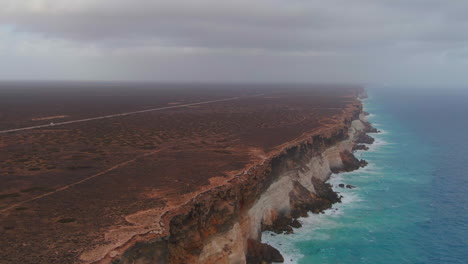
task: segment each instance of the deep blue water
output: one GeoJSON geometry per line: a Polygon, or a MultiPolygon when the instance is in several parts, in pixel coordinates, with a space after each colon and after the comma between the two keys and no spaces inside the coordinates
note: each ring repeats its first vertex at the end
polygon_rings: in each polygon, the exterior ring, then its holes
{"type": "Polygon", "coordinates": [[[468,174],[466,169],[468,165],[468,92],[459,91],[430,90],[390,90],[369,89],[370,98],[364,101],[365,110],[371,113],[369,119],[382,133],[374,135],[376,142],[368,152],[360,152],[356,154],[370,163],[368,167],[354,172],[334,175],[330,181],[334,185],[341,183],[356,185],[357,189],[334,188],[344,196],[343,202],[322,214],[302,219],[303,228],[295,230],[295,234],[271,236],[270,232],[263,235],[264,240],[276,247],[285,255],[286,263],[313,264],[356,264],[361,263],[384,264],[388,263],[447,264],[468,264],[468,174]]]}

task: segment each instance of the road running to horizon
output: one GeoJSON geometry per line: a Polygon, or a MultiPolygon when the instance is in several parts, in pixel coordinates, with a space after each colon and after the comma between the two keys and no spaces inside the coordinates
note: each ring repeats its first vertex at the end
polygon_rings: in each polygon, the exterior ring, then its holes
{"type": "Polygon", "coordinates": [[[30,130],[42,128],[52,127],[85,122],[97,120],[117,117],[143,113],[155,111],[158,111],[170,109],[179,108],[191,106],[207,104],[219,102],[237,100],[243,98],[247,98],[261,96],[265,94],[256,94],[256,95],[241,97],[233,97],[215,100],[206,101],[179,105],[168,106],[156,108],[142,110],[123,113],[109,115],[89,118],[61,122],[27,127],[12,129],[4,130],[0,131],[0,134],[3,134],[17,132],[30,130]]]}

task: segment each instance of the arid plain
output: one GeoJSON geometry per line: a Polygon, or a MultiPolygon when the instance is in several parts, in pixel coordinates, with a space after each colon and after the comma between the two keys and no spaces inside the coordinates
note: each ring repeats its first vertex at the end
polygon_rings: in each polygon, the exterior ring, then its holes
{"type": "Polygon", "coordinates": [[[100,259],[115,247],[143,234],[156,224],[162,228],[155,236],[165,234],[163,214],[169,214],[202,192],[225,183],[297,139],[343,123],[345,113],[360,106],[356,98],[358,87],[314,85],[247,85],[101,84],[79,83],[62,90],[60,82],[38,86],[3,83],[0,92],[0,166],[0,241],[2,245],[0,263],[57,263],[92,262],[100,259]],[[41,126],[45,127],[7,132],[13,129],[41,126]]]}

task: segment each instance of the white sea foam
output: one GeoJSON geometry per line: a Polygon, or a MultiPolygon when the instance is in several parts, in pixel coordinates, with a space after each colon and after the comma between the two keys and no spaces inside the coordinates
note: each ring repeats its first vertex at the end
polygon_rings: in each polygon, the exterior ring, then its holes
{"type": "Polygon", "coordinates": [[[362,201],[358,193],[359,188],[353,189],[349,189],[338,187],[339,184],[346,181],[346,177],[355,172],[350,172],[348,173],[342,173],[334,175],[330,178],[329,183],[334,186],[334,190],[338,192],[343,196],[341,203],[334,204],[332,208],[326,210],[320,214],[310,214],[309,217],[298,219],[302,223],[302,227],[298,229],[294,229],[294,234],[287,235],[283,234],[278,235],[268,231],[263,233],[262,237],[262,241],[280,250],[287,264],[296,264],[303,256],[295,244],[296,241],[319,240],[327,240],[331,238],[324,232],[318,232],[318,230],[339,228],[338,223],[335,218],[340,217],[347,209],[351,209],[362,201]]]}
{"type": "Polygon", "coordinates": [[[374,152],[379,148],[382,146],[389,145],[393,144],[386,141],[379,137],[375,137],[375,140],[373,144],[364,144],[370,149],[367,151],[372,152],[374,152]]]}
{"type": "MultiPolygon", "coordinates": [[[[389,131],[378,128],[379,132],[379,133],[376,134],[378,135],[386,135],[390,133],[389,131]]],[[[375,127],[379,127],[379,126],[378,124],[374,124],[373,122],[373,126],[375,127]]]]}
{"type": "MultiPolygon", "coordinates": [[[[346,209],[352,209],[349,205],[354,205],[361,201],[362,201],[355,189],[335,188],[335,191],[339,191],[341,195],[343,195],[341,203],[334,204],[332,208],[326,210],[320,214],[310,214],[309,217],[298,219],[302,223],[302,227],[298,229],[294,229],[294,234],[287,235],[283,234],[278,235],[268,231],[263,233],[262,238],[263,242],[268,244],[280,250],[285,260],[285,263],[292,264],[296,264],[303,256],[295,245],[295,241],[320,240],[327,240],[331,238],[324,232],[317,232],[318,230],[339,228],[338,222],[334,219],[341,216],[346,209]]],[[[343,179],[344,174],[338,174],[330,179],[330,183],[334,186],[338,186],[338,184],[343,182],[344,178],[343,179]]]]}
{"type": "MultiPolygon", "coordinates": [[[[364,179],[368,178],[375,181],[377,176],[382,174],[382,170],[372,163],[370,163],[365,167],[355,171],[336,174],[331,176],[329,182],[333,187],[334,191],[342,195],[341,203],[334,204],[332,208],[326,210],[320,214],[309,214],[309,217],[298,219],[302,224],[301,229],[294,229],[294,234],[285,235],[283,234],[278,235],[271,232],[264,232],[262,236],[262,241],[273,246],[279,250],[285,259],[284,263],[289,264],[297,264],[304,256],[296,246],[295,243],[299,241],[318,240],[327,240],[331,238],[324,232],[318,230],[339,228],[341,224],[336,218],[342,217],[349,210],[364,206],[362,197],[359,195],[360,191],[359,187],[352,189],[337,187],[341,184],[347,184],[347,179],[364,179]]],[[[364,144],[369,147],[369,151],[359,150],[355,152],[356,157],[365,159],[365,156],[374,152],[383,146],[390,144],[381,137],[387,135],[387,131],[380,129],[380,133],[373,135],[375,139],[374,144],[364,144]]],[[[375,120],[376,114],[370,114],[368,118],[375,120]]],[[[373,123],[376,128],[378,125],[373,123]]]]}
{"type": "Polygon", "coordinates": [[[373,163],[369,163],[366,167],[360,169],[359,173],[357,172],[356,171],[353,175],[354,178],[355,174],[357,176],[366,177],[366,175],[373,175],[373,176],[377,174],[382,174],[382,172],[379,167],[378,167],[374,164],[373,163]]]}
{"type": "Polygon", "coordinates": [[[268,231],[262,234],[262,242],[270,245],[279,250],[283,256],[286,264],[296,264],[298,260],[302,258],[303,256],[298,248],[295,248],[294,241],[302,240],[296,236],[298,234],[284,235],[278,235],[272,232],[268,231]]]}

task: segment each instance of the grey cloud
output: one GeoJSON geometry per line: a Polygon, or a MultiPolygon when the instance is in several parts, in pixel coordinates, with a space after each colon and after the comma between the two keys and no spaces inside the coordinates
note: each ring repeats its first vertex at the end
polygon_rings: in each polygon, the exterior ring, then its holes
{"type": "Polygon", "coordinates": [[[362,46],[374,46],[376,42],[380,43],[399,40],[409,36],[407,32],[394,32],[390,26],[399,27],[414,26],[421,22],[406,15],[395,16],[398,12],[371,1],[329,1],[328,5],[317,1],[253,1],[231,4],[227,1],[174,1],[175,5],[156,1],[113,1],[103,1],[107,6],[103,4],[87,6],[74,10],[67,10],[60,12],[47,11],[39,12],[13,12],[2,15],[4,23],[14,24],[16,31],[32,32],[51,37],[62,38],[108,45],[117,45],[121,43],[129,43],[129,38],[137,43],[147,40],[157,40],[160,45],[181,46],[191,46],[215,48],[255,48],[285,50],[310,50],[362,46]]]}
{"type": "Polygon", "coordinates": [[[114,75],[132,79],[211,79],[210,73],[216,73],[216,78],[247,80],[315,80],[328,79],[332,81],[377,81],[405,79],[413,70],[422,81],[425,67],[430,74],[439,71],[451,71],[466,66],[466,48],[468,44],[468,16],[464,15],[468,7],[468,1],[462,0],[307,0],[240,0],[236,1],[220,0],[173,0],[169,1],[137,0],[105,0],[97,1],[85,0],[69,2],[61,0],[44,0],[45,6],[40,8],[29,5],[30,1],[0,0],[14,3],[12,7],[0,10],[0,24],[13,26],[14,34],[27,33],[39,38],[65,40],[78,47],[91,45],[104,55],[93,58],[70,58],[54,60],[55,69],[59,69],[61,64],[70,63],[93,70],[82,74],[95,79],[99,74],[95,72],[104,64],[109,65],[102,73],[102,79],[114,75]],[[445,60],[453,60],[458,63],[451,66],[445,60]]]}

